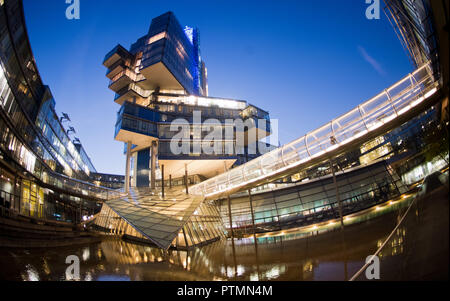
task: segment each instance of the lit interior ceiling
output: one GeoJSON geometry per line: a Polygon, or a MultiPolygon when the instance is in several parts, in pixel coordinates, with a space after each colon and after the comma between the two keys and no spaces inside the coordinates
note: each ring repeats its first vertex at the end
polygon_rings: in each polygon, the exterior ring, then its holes
{"type": "Polygon", "coordinates": [[[164,165],[165,179],[168,179],[170,174],[174,178],[181,177],[185,175],[185,165],[187,163],[188,175],[201,175],[209,178],[225,172],[225,168],[229,170],[234,163],[235,163],[236,159],[230,159],[200,160],[159,160],[159,166],[164,165]]]}
{"type": "Polygon", "coordinates": [[[153,90],[157,87],[160,87],[161,89],[174,90],[181,90],[185,89],[182,86],[168,69],[161,61],[157,63],[150,66],[140,70],[140,73],[144,75],[146,79],[138,83],[138,85],[147,90],[153,90]]]}

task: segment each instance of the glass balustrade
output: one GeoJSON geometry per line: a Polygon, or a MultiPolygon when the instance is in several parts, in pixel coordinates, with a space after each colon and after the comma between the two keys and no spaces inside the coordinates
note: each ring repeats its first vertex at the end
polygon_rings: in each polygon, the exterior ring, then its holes
{"type": "Polygon", "coordinates": [[[354,140],[359,138],[393,120],[421,102],[437,91],[437,82],[433,79],[431,65],[427,63],[392,86],[345,114],[317,129],[284,146],[262,156],[228,172],[205,181],[190,188],[191,193],[198,194],[215,195],[230,190],[242,187],[249,183],[254,183],[269,176],[274,175],[288,168],[292,168],[340,147],[354,140]]]}

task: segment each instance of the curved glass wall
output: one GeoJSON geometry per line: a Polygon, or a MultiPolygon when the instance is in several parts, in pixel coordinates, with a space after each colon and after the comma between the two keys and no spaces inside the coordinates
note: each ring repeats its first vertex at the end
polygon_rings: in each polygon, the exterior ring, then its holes
{"type": "Polygon", "coordinates": [[[424,0],[386,0],[386,14],[394,28],[402,44],[416,66],[421,65],[429,60],[433,61],[433,68],[439,73],[439,62],[438,49],[439,43],[436,32],[435,22],[430,1],[424,0]]]}
{"type": "Polygon", "coordinates": [[[54,110],[54,101],[48,88],[42,82],[36,67],[27,36],[23,13],[22,1],[18,0],[0,1],[0,172],[0,204],[2,215],[15,216],[19,215],[42,219],[50,219],[71,222],[81,222],[81,214],[89,215],[99,210],[95,201],[118,197],[120,192],[96,186],[82,180],[87,180],[90,169],[66,133],[54,110]]]}
{"type": "MultiPolygon", "coordinates": [[[[72,170],[80,174],[85,179],[88,177],[91,171],[92,167],[89,167],[89,162],[85,159],[83,159],[79,151],[75,146],[63,127],[55,111],[55,103],[48,89],[48,95],[49,99],[44,102],[37,117],[36,124],[41,130],[45,137],[50,142],[53,149],[55,149],[58,155],[62,157],[65,164],[69,165],[72,170]]],[[[71,175],[66,173],[66,175],[71,175]]]]}
{"type": "MultiPolygon", "coordinates": [[[[300,227],[333,219],[339,218],[339,206],[332,175],[292,186],[267,192],[252,194],[251,198],[254,214],[255,231],[261,233],[300,227]]],[[[344,172],[340,172],[336,175],[340,201],[341,201],[344,216],[399,197],[406,189],[400,178],[387,163],[383,161],[365,167],[361,167],[344,172]]],[[[253,233],[253,225],[249,195],[245,195],[232,198],[231,203],[233,230],[235,235],[253,233]]],[[[227,200],[221,200],[220,211],[226,228],[230,228],[227,200]]]]}

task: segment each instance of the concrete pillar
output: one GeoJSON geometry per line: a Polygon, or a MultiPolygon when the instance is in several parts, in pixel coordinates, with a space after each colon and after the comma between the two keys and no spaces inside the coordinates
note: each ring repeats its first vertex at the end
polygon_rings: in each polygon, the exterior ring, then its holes
{"type": "Polygon", "coordinates": [[[131,143],[130,140],[127,144],[126,162],[125,181],[125,192],[128,193],[129,193],[130,179],[130,168],[131,150],[131,143]]]}
{"type": "Polygon", "coordinates": [[[186,194],[189,194],[188,187],[188,173],[187,164],[185,164],[185,186],[186,194]]]}
{"type": "Polygon", "coordinates": [[[79,210],[80,220],[79,224],[81,224],[83,222],[82,215],[82,211],[83,201],[81,198],[80,203],[79,210]]]}
{"type": "Polygon", "coordinates": [[[227,196],[228,204],[229,223],[230,227],[229,226],[231,237],[234,244],[234,236],[232,222],[232,217],[231,204],[231,200],[229,196],[227,196]]]}
{"type": "Polygon", "coordinates": [[[253,208],[252,199],[251,191],[252,190],[248,189],[248,193],[250,206],[251,212],[252,223],[252,227],[255,243],[256,241],[256,234],[255,221],[253,208]]]}
{"type": "Polygon", "coordinates": [[[138,155],[139,154],[135,153],[131,156],[132,168],[132,174],[130,182],[130,187],[137,187],[137,161],[138,163],[137,159],[138,155]]]}
{"type": "Polygon", "coordinates": [[[162,194],[162,198],[166,197],[165,196],[165,192],[164,187],[165,189],[164,176],[164,165],[161,165],[161,184],[162,194]]]}
{"type": "Polygon", "coordinates": [[[151,154],[151,189],[154,190],[155,190],[156,186],[156,162],[158,151],[158,145],[156,141],[152,141],[151,154]]]}

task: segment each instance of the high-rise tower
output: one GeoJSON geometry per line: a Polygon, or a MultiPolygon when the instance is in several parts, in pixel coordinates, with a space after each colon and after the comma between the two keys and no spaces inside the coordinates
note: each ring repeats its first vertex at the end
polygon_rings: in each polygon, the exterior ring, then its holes
{"type": "Polygon", "coordinates": [[[121,105],[116,126],[115,139],[126,143],[127,160],[126,171],[126,180],[132,174],[131,185],[139,187],[155,187],[158,167],[165,165],[165,177],[176,178],[184,178],[187,171],[189,175],[202,179],[217,175],[237,164],[259,156],[258,141],[270,134],[269,114],[245,101],[209,97],[206,65],[201,55],[199,30],[188,26],[182,27],[172,12],[168,12],[152,20],[148,33],[136,41],[128,50],[119,44],[106,55],[103,63],[108,69],[106,76],[111,79],[109,88],[116,92],[115,102],[121,105]],[[180,134],[177,128],[184,129],[180,143],[189,143],[183,152],[174,152],[174,141],[180,134]],[[220,134],[218,139],[210,139],[211,129],[220,134]],[[213,152],[204,151],[206,147],[212,147],[213,152]],[[208,124],[213,119],[214,125],[208,124]]]}

